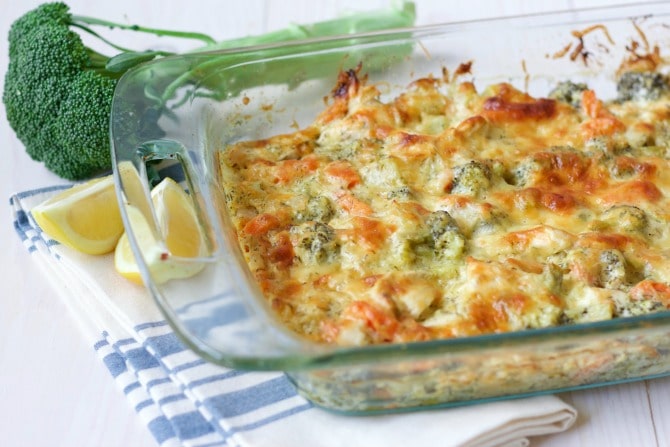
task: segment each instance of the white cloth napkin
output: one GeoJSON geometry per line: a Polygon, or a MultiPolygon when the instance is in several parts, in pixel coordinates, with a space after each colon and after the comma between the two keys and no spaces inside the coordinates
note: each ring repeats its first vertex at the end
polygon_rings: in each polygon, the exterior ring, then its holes
{"type": "Polygon", "coordinates": [[[46,275],[64,301],[131,404],[161,446],[293,447],[298,446],[338,447],[399,446],[529,446],[528,437],[561,432],[569,428],[576,419],[576,410],[552,395],[448,409],[382,416],[352,417],[333,414],[313,406],[298,394],[283,373],[249,372],[227,369],[206,362],[183,346],[165,321],[146,290],[127,281],[115,272],[112,256],[91,256],[80,254],[48,238],[30,216],[29,209],[65,187],[53,187],[16,194],[10,199],[15,229],[36,264],[36,271],[46,275]]]}

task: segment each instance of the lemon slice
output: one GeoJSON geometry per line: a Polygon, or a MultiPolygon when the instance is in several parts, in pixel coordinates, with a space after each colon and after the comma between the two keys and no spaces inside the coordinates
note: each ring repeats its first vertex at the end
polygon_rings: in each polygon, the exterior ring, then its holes
{"type": "MultiPolygon", "coordinates": [[[[172,179],[166,177],[152,190],[151,194],[162,240],[158,239],[152,227],[141,210],[132,206],[127,207],[128,218],[139,247],[154,282],[163,283],[169,280],[193,276],[202,270],[204,264],[196,259],[205,253],[204,238],[191,201],[187,193],[172,179]]],[[[116,270],[125,277],[137,283],[142,283],[139,267],[134,257],[127,234],[123,233],[116,247],[114,261],[116,270]]]]}
{"type": "Polygon", "coordinates": [[[111,175],[76,185],[50,198],[32,209],[31,214],[43,231],[56,241],[82,252],[90,254],[103,254],[113,251],[124,229],[115,193],[113,177],[111,175]]]}

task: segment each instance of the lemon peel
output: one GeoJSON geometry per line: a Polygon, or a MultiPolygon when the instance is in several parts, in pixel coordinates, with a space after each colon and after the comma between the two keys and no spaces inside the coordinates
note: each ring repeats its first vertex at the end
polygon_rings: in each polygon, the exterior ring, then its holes
{"type": "Polygon", "coordinates": [[[124,230],[123,224],[116,197],[113,177],[110,175],[78,184],[53,196],[45,201],[34,207],[31,211],[32,216],[43,231],[52,238],[62,244],[84,253],[97,255],[108,253],[114,250],[124,230]]]}

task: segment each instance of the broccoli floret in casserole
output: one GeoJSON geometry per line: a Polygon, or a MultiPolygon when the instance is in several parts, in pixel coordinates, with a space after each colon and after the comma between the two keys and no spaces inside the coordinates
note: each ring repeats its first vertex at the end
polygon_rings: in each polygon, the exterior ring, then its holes
{"type": "Polygon", "coordinates": [[[446,211],[441,210],[431,213],[427,218],[426,223],[429,229],[434,247],[435,253],[448,259],[455,259],[461,256],[465,248],[465,238],[453,217],[446,211]]]}
{"type": "Polygon", "coordinates": [[[473,160],[463,165],[454,168],[454,177],[452,183],[451,193],[456,194],[460,194],[474,196],[478,196],[485,192],[490,187],[492,179],[492,172],[489,166],[481,162],[473,160]]]}
{"type": "Polygon", "coordinates": [[[533,180],[538,173],[542,172],[546,168],[538,160],[532,157],[527,157],[518,163],[511,172],[511,181],[515,186],[524,187],[535,182],[533,180]]]}
{"type": "Polygon", "coordinates": [[[295,251],[297,255],[303,263],[311,263],[322,264],[334,261],[340,250],[340,245],[336,239],[334,229],[328,225],[320,222],[307,222],[301,225],[292,227],[291,232],[297,236],[297,242],[295,245],[295,251]]]}
{"type": "Polygon", "coordinates": [[[644,232],[648,224],[648,220],[645,211],[637,207],[630,205],[617,205],[608,209],[601,215],[600,220],[609,226],[611,228],[626,233],[640,234],[644,232]]]}
{"type": "Polygon", "coordinates": [[[601,265],[600,281],[602,286],[606,288],[620,290],[628,284],[628,274],[626,261],[622,253],[617,250],[603,250],[599,257],[601,265]]]}
{"type": "Polygon", "coordinates": [[[298,219],[302,221],[315,221],[323,223],[328,223],[335,213],[334,209],[330,199],[322,195],[320,196],[313,196],[308,199],[305,209],[297,214],[298,219]]]}
{"type": "Polygon", "coordinates": [[[581,105],[581,93],[589,88],[585,83],[575,83],[571,81],[564,81],[558,83],[556,87],[548,94],[549,98],[564,102],[575,108],[579,108],[581,105]]]}
{"type": "Polygon", "coordinates": [[[651,72],[626,72],[622,74],[617,83],[618,100],[622,101],[639,100],[656,100],[667,93],[669,89],[668,80],[661,73],[651,72]]]}

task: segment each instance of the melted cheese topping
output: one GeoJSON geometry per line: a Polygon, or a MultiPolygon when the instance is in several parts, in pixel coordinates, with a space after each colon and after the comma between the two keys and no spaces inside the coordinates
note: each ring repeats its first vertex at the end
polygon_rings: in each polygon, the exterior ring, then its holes
{"type": "Polygon", "coordinates": [[[503,82],[478,93],[473,84],[428,78],[417,80],[391,102],[380,102],[380,91],[351,71],[341,74],[330,104],[310,126],[294,133],[235,144],[220,153],[221,179],[242,250],[270,305],[291,329],[315,341],[350,345],[413,341],[511,331],[637,315],[670,307],[670,233],[668,229],[670,185],[670,103],[669,96],[604,103],[590,90],[582,91],[578,107],[557,100],[532,97],[503,82]]]}

